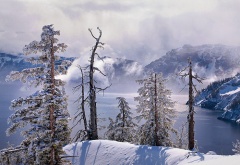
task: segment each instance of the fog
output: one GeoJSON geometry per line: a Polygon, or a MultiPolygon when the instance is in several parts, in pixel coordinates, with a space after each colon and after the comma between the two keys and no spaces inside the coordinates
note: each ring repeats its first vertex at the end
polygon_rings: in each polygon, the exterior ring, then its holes
{"type": "Polygon", "coordinates": [[[67,51],[61,55],[78,57],[83,56],[85,50],[94,44],[94,41],[87,29],[91,27],[95,35],[98,35],[97,26],[103,31],[102,42],[107,43],[115,53],[114,56],[135,60],[145,65],[163,55],[168,51],[186,44],[198,45],[205,44],[211,44],[240,45],[240,37],[238,37],[240,26],[240,22],[238,21],[240,1],[236,0],[213,0],[209,1],[195,0],[158,0],[135,0],[131,1],[125,0],[120,1],[112,0],[93,1],[85,0],[80,1],[76,0],[63,1],[53,0],[49,1],[45,0],[1,0],[1,6],[0,17],[1,21],[0,30],[0,50],[4,52],[16,53],[21,53],[23,46],[34,40],[40,40],[41,29],[43,25],[50,24],[54,24],[55,29],[61,31],[60,41],[68,45],[67,51]]]}

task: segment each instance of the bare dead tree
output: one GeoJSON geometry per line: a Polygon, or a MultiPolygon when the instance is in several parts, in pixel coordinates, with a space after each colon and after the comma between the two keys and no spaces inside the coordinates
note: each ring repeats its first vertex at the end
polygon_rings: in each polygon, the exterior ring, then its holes
{"type": "Polygon", "coordinates": [[[81,83],[75,87],[73,89],[74,92],[81,90],[81,94],[77,100],[75,102],[81,103],[79,108],[75,115],[74,120],[76,122],[73,128],[79,125],[83,120],[84,128],[85,129],[79,129],[73,139],[74,141],[78,141],[80,138],[80,141],[85,140],[93,140],[98,139],[98,127],[97,123],[98,119],[97,116],[96,97],[96,93],[103,91],[103,92],[108,88],[111,86],[111,85],[104,88],[98,87],[94,84],[98,82],[94,79],[94,72],[96,71],[100,73],[101,75],[106,76],[100,69],[94,66],[95,61],[95,57],[96,57],[103,61],[103,60],[99,55],[97,52],[98,47],[103,49],[104,43],[100,42],[101,37],[102,35],[102,31],[98,28],[97,28],[99,32],[99,36],[97,37],[94,35],[91,29],[88,29],[91,35],[96,41],[95,45],[93,46],[91,50],[91,54],[89,62],[91,62],[86,67],[82,68],[78,66],[81,72],[81,83]],[[89,106],[90,114],[90,118],[88,123],[87,120],[85,106],[86,102],[89,106]],[[89,86],[88,94],[85,98],[85,85],[89,86]]]}
{"type": "Polygon", "coordinates": [[[84,73],[82,68],[80,67],[82,66],[78,66],[79,70],[80,68],[81,76],[81,84],[74,87],[73,90],[75,92],[81,89],[81,93],[80,97],[76,100],[76,102],[80,102],[80,106],[77,111],[74,118],[74,123],[76,120],[76,124],[73,127],[73,128],[80,125],[78,124],[80,124],[82,120],[84,125],[84,130],[79,129],[76,134],[74,138],[73,139],[74,141],[78,141],[79,139],[82,140],[80,141],[89,139],[89,134],[88,125],[86,117],[85,108],[85,102],[87,101],[88,97],[85,98],[85,90],[84,73]]]}
{"type": "Polygon", "coordinates": [[[188,117],[187,117],[189,125],[188,126],[188,148],[189,150],[193,150],[195,145],[194,130],[194,113],[195,113],[193,105],[194,105],[194,91],[197,92],[196,85],[193,84],[193,79],[195,79],[198,83],[202,83],[202,80],[204,80],[204,78],[200,78],[197,74],[195,75],[193,75],[192,70],[192,63],[190,58],[188,58],[188,66],[182,70],[180,71],[178,75],[182,77],[181,78],[185,79],[188,75],[189,79],[189,84],[188,82],[189,90],[189,101],[188,99],[189,112],[188,117]],[[187,71],[188,68],[188,73],[187,71]]]}
{"type": "Polygon", "coordinates": [[[99,59],[103,60],[96,51],[97,51],[98,48],[103,48],[104,43],[100,42],[101,37],[102,35],[102,31],[97,26],[97,28],[99,32],[99,36],[97,37],[94,36],[91,29],[88,29],[91,35],[96,41],[95,45],[92,47],[91,52],[90,62],[89,69],[89,98],[90,114],[89,133],[89,140],[94,140],[98,139],[97,121],[97,117],[96,98],[96,93],[102,91],[106,90],[109,86],[105,88],[100,88],[95,86],[94,73],[94,71],[97,71],[104,76],[106,76],[101,70],[94,66],[95,57],[97,56],[99,59]]]}

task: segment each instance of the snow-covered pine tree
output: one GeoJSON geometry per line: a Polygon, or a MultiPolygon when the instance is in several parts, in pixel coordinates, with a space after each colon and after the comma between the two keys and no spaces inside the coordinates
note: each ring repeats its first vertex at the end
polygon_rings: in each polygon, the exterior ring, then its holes
{"type": "Polygon", "coordinates": [[[144,119],[144,124],[140,126],[137,134],[138,138],[138,143],[156,146],[173,146],[170,136],[170,132],[177,132],[173,128],[173,120],[176,114],[173,108],[175,103],[171,101],[170,96],[171,92],[165,88],[164,84],[166,80],[162,78],[162,74],[152,73],[154,74],[150,74],[148,78],[136,81],[143,86],[138,89],[139,96],[135,97],[135,101],[138,101],[137,110],[139,114],[136,118],[140,121],[140,120],[144,119]]]}
{"type": "Polygon", "coordinates": [[[126,141],[129,142],[133,142],[133,139],[135,131],[134,127],[136,127],[136,125],[133,121],[132,114],[132,112],[130,112],[130,108],[128,103],[124,97],[118,97],[116,98],[118,101],[118,108],[120,109],[120,113],[116,116],[116,119],[114,123],[113,120],[114,119],[109,118],[110,122],[109,127],[108,125],[108,130],[106,133],[108,139],[122,142],[126,141]]]}
{"type": "Polygon", "coordinates": [[[234,154],[238,154],[239,156],[240,152],[240,141],[237,139],[236,143],[233,143],[233,147],[232,151],[236,153],[234,154]]]}
{"type": "Polygon", "coordinates": [[[7,129],[7,134],[10,135],[23,127],[27,128],[22,133],[23,137],[25,138],[17,149],[26,149],[25,156],[22,161],[23,164],[35,164],[39,165],[45,164],[56,165],[63,164],[61,157],[63,153],[62,147],[70,142],[70,130],[68,126],[68,122],[69,114],[67,108],[67,99],[64,88],[64,83],[62,80],[54,78],[57,74],[65,74],[67,67],[72,63],[69,61],[62,61],[62,64],[56,66],[55,62],[60,58],[54,54],[60,51],[64,52],[67,46],[63,43],[57,44],[58,40],[55,36],[60,34],[60,32],[54,30],[52,25],[47,25],[42,27],[41,41],[33,41],[23,49],[25,56],[34,53],[42,53],[37,57],[32,57],[27,60],[34,64],[38,64],[38,67],[25,69],[19,72],[17,71],[12,71],[6,79],[10,81],[20,80],[24,83],[28,83],[29,86],[40,87],[43,89],[25,98],[21,97],[12,101],[10,108],[16,111],[8,118],[11,126],[7,129]]]}
{"type": "Polygon", "coordinates": [[[109,120],[110,122],[107,128],[107,130],[105,134],[107,137],[107,139],[111,140],[115,140],[115,124],[112,118],[109,117],[109,120]]]}
{"type": "Polygon", "coordinates": [[[183,149],[187,149],[188,147],[188,133],[186,128],[187,124],[187,121],[184,125],[183,123],[181,127],[180,126],[177,132],[176,140],[176,144],[173,146],[175,147],[183,149]]]}

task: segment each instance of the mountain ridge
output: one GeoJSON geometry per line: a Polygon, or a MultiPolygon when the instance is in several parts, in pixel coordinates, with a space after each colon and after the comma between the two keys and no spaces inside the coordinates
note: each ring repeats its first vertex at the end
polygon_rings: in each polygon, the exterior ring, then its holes
{"type": "MultiPolygon", "coordinates": [[[[188,65],[187,59],[190,57],[192,61],[193,67],[193,71],[196,71],[200,77],[205,77],[206,79],[205,84],[202,86],[205,87],[211,82],[232,76],[233,76],[240,71],[240,59],[237,57],[240,57],[240,47],[236,47],[217,44],[217,45],[206,44],[197,46],[185,45],[179,48],[173,49],[169,51],[163,56],[145,66],[138,62],[132,60],[120,58],[103,57],[104,61],[104,65],[100,59],[96,60],[96,65],[100,67],[104,73],[108,76],[108,81],[129,81],[129,80],[133,81],[137,79],[142,78],[149,72],[155,72],[157,73],[162,72],[164,77],[168,79],[168,83],[170,87],[176,86],[178,88],[182,88],[184,86],[182,82],[177,78],[176,74],[188,65]],[[179,83],[181,86],[179,87],[179,83]]],[[[25,63],[23,59],[26,57],[22,55],[18,56],[13,55],[9,56],[11,60],[7,59],[3,59],[2,56],[6,57],[7,53],[0,53],[0,71],[11,70],[21,70],[31,65],[29,63],[25,63]],[[7,70],[5,66],[9,67],[7,70]],[[19,62],[15,61],[19,59],[19,62]]],[[[75,64],[81,64],[81,66],[85,66],[87,62],[86,60],[83,64],[81,61],[81,57],[79,58],[69,57],[72,61],[76,61],[75,64]],[[79,61],[76,60],[80,59],[79,61]]],[[[71,80],[71,76],[76,77],[74,74],[68,76],[71,80]]],[[[67,58],[66,56],[61,58],[67,58]]],[[[3,75],[7,75],[6,73],[3,75]]]]}
{"type": "Polygon", "coordinates": [[[240,71],[240,64],[239,66],[240,61],[238,57],[240,56],[240,47],[236,47],[217,44],[218,45],[214,45],[206,44],[207,45],[193,46],[189,45],[185,45],[182,47],[176,49],[172,49],[172,50],[168,52],[163,56],[147,65],[145,67],[146,70],[151,70],[155,72],[163,72],[164,77],[169,77],[174,73],[178,73],[179,71],[187,66],[187,60],[190,56],[193,66],[193,70],[198,70],[198,75],[204,77],[209,78],[214,76],[222,78],[225,77],[229,77],[229,74],[234,75],[233,73],[240,71]]]}
{"type": "Polygon", "coordinates": [[[240,73],[238,73],[238,74],[232,77],[217,81],[214,82],[209,85],[196,95],[195,100],[195,105],[200,107],[209,109],[214,110],[219,110],[223,111],[223,114],[218,118],[220,119],[235,122],[240,123],[240,73]]]}

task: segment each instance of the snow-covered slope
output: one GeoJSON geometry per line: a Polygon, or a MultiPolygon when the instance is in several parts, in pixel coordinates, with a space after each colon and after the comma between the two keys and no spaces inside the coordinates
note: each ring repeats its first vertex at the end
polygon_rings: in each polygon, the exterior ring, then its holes
{"type": "Polygon", "coordinates": [[[185,45],[180,48],[174,49],[168,52],[163,56],[157,60],[154,61],[145,67],[147,71],[148,70],[152,70],[156,72],[163,72],[164,77],[170,77],[174,75],[187,66],[187,60],[190,56],[193,64],[193,71],[197,72],[199,76],[207,78],[208,81],[220,79],[231,76],[235,75],[240,69],[239,60],[240,62],[240,47],[234,47],[222,45],[203,45],[197,46],[185,45]]]}
{"type": "Polygon", "coordinates": [[[87,141],[75,143],[70,144],[64,147],[66,154],[73,157],[69,158],[72,162],[73,165],[89,165],[87,164],[96,165],[173,165],[180,164],[178,165],[191,164],[202,164],[211,165],[215,164],[222,165],[239,165],[240,159],[240,155],[229,156],[211,155],[211,151],[209,154],[196,153],[192,153],[187,150],[179,149],[178,148],[160,147],[152,146],[136,145],[125,142],[120,142],[105,140],[95,140],[93,141],[87,141]]]}
{"type": "Polygon", "coordinates": [[[198,106],[202,106],[200,107],[216,110],[224,110],[224,112],[220,118],[221,119],[230,120],[235,122],[240,122],[240,74],[237,74],[236,76],[218,81],[216,81],[212,83],[200,92],[195,98],[195,104],[198,106]]]}

